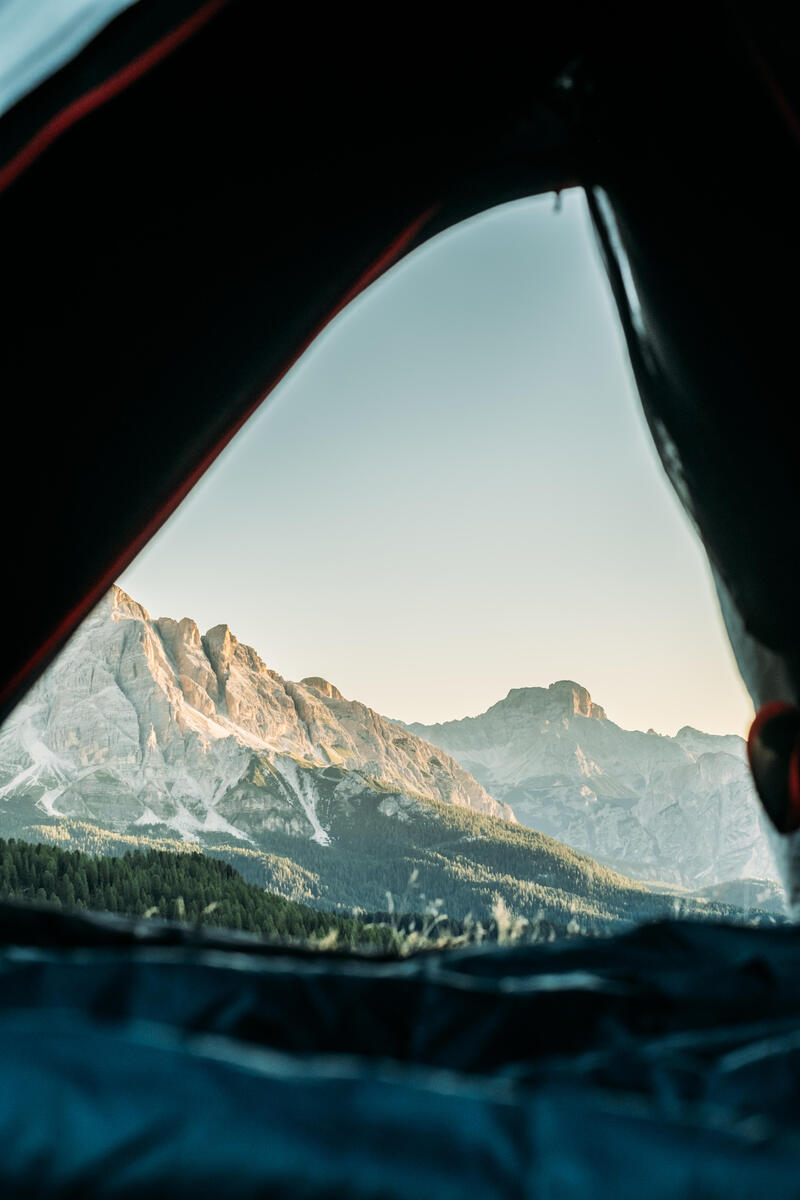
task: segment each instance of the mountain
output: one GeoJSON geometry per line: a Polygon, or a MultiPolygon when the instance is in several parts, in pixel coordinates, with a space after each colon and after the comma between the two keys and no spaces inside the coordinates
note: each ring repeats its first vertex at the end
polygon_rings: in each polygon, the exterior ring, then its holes
{"type": "Polygon", "coordinates": [[[255,846],[275,832],[328,844],[331,814],[356,807],[369,795],[393,812],[425,797],[513,821],[510,807],[495,800],[448,755],[393,725],[359,702],[345,700],[335,687],[320,677],[293,683],[266,667],[254,649],[238,642],[226,625],[218,625],[202,636],[193,620],[154,619],[118,587],[113,587],[0,731],[0,801],[6,799],[5,821],[38,819],[38,815],[96,821],[112,830],[168,833],[203,843],[224,837],[255,846]]]}
{"type": "Polygon", "coordinates": [[[411,724],[403,727],[445,749],[497,799],[510,804],[520,821],[641,880],[660,881],[693,890],[737,879],[777,879],[775,865],[767,840],[764,819],[752,787],[743,739],[732,735],[716,736],[686,726],[674,737],[626,730],[611,721],[583,687],[572,681],[559,681],[546,688],[518,688],[480,715],[433,725],[411,724]]]}
{"type": "Polygon", "coordinates": [[[693,898],[697,900],[709,900],[719,904],[730,905],[741,910],[766,912],[783,915],[786,910],[784,887],[770,880],[742,879],[709,886],[695,893],[693,898]]]}
{"type": "MultiPolygon", "coordinates": [[[[444,913],[454,920],[489,920],[499,901],[547,936],[568,931],[604,932],[621,923],[674,915],[677,905],[702,917],[733,915],[734,909],[705,897],[696,900],[659,894],[542,833],[519,825],[507,801],[494,797],[446,751],[342,694],[320,676],[287,682],[221,624],[202,635],[192,620],[155,619],[117,587],[101,602],[0,731],[0,835],[101,855],[202,850],[233,865],[249,883],[318,909],[444,913]]],[[[606,718],[589,700],[572,699],[588,722],[600,725],[606,718]]]]}

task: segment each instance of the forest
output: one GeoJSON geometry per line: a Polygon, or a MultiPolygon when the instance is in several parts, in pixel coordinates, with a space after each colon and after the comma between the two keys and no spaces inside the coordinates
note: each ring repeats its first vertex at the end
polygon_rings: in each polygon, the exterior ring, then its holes
{"type": "MultiPolygon", "coordinates": [[[[306,912],[319,910],[347,921],[357,918],[367,925],[390,922],[395,929],[437,921],[436,930],[460,935],[461,929],[481,927],[491,937],[498,902],[527,928],[527,940],[579,935],[600,936],[644,922],[680,918],[768,925],[780,923],[783,917],[748,904],[743,909],[714,895],[675,894],[631,880],[583,854],[526,827],[428,799],[414,804],[404,821],[383,814],[378,795],[365,795],[353,811],[326,813],[332,842],[324,847],[311,840],[271,831],[266,847],[258,848],[227,839],[204,845],[179,841],[173,837],[112,832],[92,823],[62,820],[25,827],[22,837],[103,858],[158,851],[169,856],[207,857],[228,863],[259,894],[293,902],[306,912]]],[[[159,905],[159,915],[174,916],[177,893],[171,892],[172,906],[159,905]]],[[[222,925],[230,910],[217,908],[212,916],[222,925]]]]}
{"type": "Polygon", "coordinates": [[[65,850],[55,846],[12,839],[0,839],[0,900],[20,900],[52,904],[72,910],[87,909],[147,918],[157,917],[248,932],[283,941],[300,941],[384,949],[392,943],[392,930],[329,912],[323,912],[285,898],[246,881],[231,864],[200,854],[148,849],[129,851],[121,856],[92,856],[80,850],[65,850]]]}

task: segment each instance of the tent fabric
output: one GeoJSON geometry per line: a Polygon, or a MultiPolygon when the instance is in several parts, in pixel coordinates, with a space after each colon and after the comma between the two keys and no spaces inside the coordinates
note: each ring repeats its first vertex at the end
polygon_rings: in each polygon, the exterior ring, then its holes
{"type": "MultiPolygon", "coordinates": [[[[484,207],[573,180],[573,165],[561,115],[542,104],[539,84],[528,95],[530,73],[548,80],[565,58],[559,30],[539,48],[510,47],[509,73],[499,86],[472,86],[493,38],[468,39],[462,54],[451,34],[396,34],[390,48],[375,60],[363,59],[336,17],[320,15],[312,44],[301,26],[251,0],[228,3],[154,67],[67,128],[0,195],[5,295],[3,379],[23,455],[11,458],[0,480],[4,510],[15,515],[5,530],[8,561],[26,565],[10,575],[3,599],[16,627],[0,653],[0,711],[5,714],[74,628],[312,338],[373,271],[428,237],[484,207]]],[[[63,110],[104,82],[206,6],[171,0],[139,0],[70,63],[0,120],[0,164],[6,164],[63,110]]]]}
{"type": "Polygon", "coordinates": [[[96,36],[99,30],[135,0],[39,0],[35,7],[22,0],[5,0],[0,11],[0,115],[78,53],[84,46],[96,36]]]}
{"type": "MultiPolygon", "coordinates": [[[[783,658],[792,695],[757,694],[756,705],[778,698],[797,702],[799,637],[790,567],[798,555],[798,433],[793,343],[800,250],[795,218],[800,198],[800,142],[759,69],[759,47],[747,36],[726,39],[717,29],[699,38],[681,56],[681,90],[672,103],[640,112],[631,105],[624,123],[607,124],[608,154],[596,183],[606,193],[610,221],[595,204],[595,216],[618,276],[624,270],[634,285],[641,311],[635,321],[620,281],[615,289],[645,414],[669,476],[700,531],[718,579],[746,634],[783,658]],[[713,64],[714,90],[707,88],[708,64],[713,64]]],[[[647,69],[650,83],[668,93],[673,71],[668,61],[631,62],[624,78],[608,85],[635,95],[647,69]]],[[[737,629],[728,621],[736,649],[737,629]]]]}
{"type": "MultiPolygon", "coordinates": [[[[254,939],[146,922],[73,916],[27,911],[24,932],[0,954],[0,1176],[4,1195],[94,1195],[460,1196],[471,1186],[487,1196],[748,1197],[766,1185],[778,1194],[795,1195],[800,1041],[800,934],[792,928],[754,929],[690,923],[662,924],[609,939],[534,946],[468,949],[392,962],[266,947],[254,939]]],[[[2,927],[15,928],[13,906],[3,907],[2,927]]]]}
{"type": "MultiPolygon", "coordinates": [[[[706,542],[738,657],[757,702],[800,700],[800,646],[792,575],[799,548],[794,306],[798,269],[798,20],[767,2],[646,10],[640,5],[566,6],[536,12],[536,37],[507,19],[438,28],[430,17],[365,41],[363,17],[351,35],[339,12],[292,18],[257,0],[231,0],[160,56],[150,52],[204,9],[199,0],[139,0],[0,119],[0,168],[33,144],[41,148],[0,192],[4,306],[1,374],[7,423],[2,488],[5,627],[0,649],[0,703],[7,714],[85,614],[334,312],[399,257],[457,221],[510,199],[579,184],[587,190],[648,420],[667,470],[706,542]]],[[[797,1194],[800,955],[795,931],[667,924],[596,942],[461,952],[397,964],[282,951],[219,934],[2,907],[0,911],[0,1190],[3,1195],[408,1195],[725,1197],[797,1194]]]]}
{"type": "Polygon", "coordinates": [[[745,674],[758,702],[799,699],[800,641],[786,569],[799,551],[792,303],[800,257],[795,224],[800,188],[798,18],[770,4],[709,4],[688,17],[665,11],[653,38],[653,14],[631,4],[540,10],[534,42],[513,25],[401,27],[371,56],[341,16],[318,14],[312,37],[302,21],[249,0],[139,0],[0,120],[0,170],[55,122],[61,133],[0,194],[5,296],[3,382],[18,447],[1,479],[8,562],[25,566],[10,573],[3,600],[16,625],[0,656],[0,713],[7,713],[78,623],[315,335],[411,228],[400,255],[463,218],[506,200],[578,184],[606,200],[616,237],[604,237],[611,280],[633,280],[642,323],[635,328],[624,287],[614,288],[648,420],[670,476],[698,524],[730,611],[728,623],[743,670],[747,637],[781,659],[781,695],[762,693],[756,670],[745,674]],[[122,77],[126,85],[84,113],[82,99],[122,77]],[[83,115],[63,129],[58,121],[77,106],[83,115]]]}

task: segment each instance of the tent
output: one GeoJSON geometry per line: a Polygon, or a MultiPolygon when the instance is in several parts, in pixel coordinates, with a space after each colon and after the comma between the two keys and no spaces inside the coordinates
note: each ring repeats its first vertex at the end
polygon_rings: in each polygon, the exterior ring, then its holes
{"type": "MultiPolygon", "coordinates": [[[[795,819],[800,820],[800,650],[793,571],[800,547],[795,294],[800,273],[800,19],[771,4],[539,6],[524,15],[395,13],[390,28],[337,11],[289,13],[251,0],[141,0],[110,6],[15,95],[0,121],[5,459],[2,473],[5,629],[0,666],[0,711],[7,715],[84,616],[328,321],[402,255],[457,221],[510,199],[582,185],[590,204],[647,419],[669,476],[703,537],[741,672],[761,713],[750,742],[756,782],[781,836],[792,894],[795,819]]],[[[251,941],[5,908],[2,914],[0,1169],[5,1194],[460,1196],[471,1185],[488,1195],[749,1196],[761,1185],[795,1194],[800,947],[794,931],[656,926],[601,944],[457,955],[399,965],[270,951],[251,941]]]]}

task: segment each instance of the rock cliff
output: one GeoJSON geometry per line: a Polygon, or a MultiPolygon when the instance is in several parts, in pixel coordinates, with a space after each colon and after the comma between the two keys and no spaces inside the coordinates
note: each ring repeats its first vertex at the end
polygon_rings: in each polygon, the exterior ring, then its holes
{"type": "Polygon", "coordinates": [[[115,586],[82,625],[63,652],[0,731],[0,804],[12,802],[30,820],[36,813],[92,820],[114,830],[165,828],[191,840],[226,837],[259,844],[274,830],[327,844],[331,809],[357,806],[363,794],[397,795],[399,806],[421,796],[513,820],[511,809],[494,799],[449,756],[389,722],[358,701],[346,700],[332,684],[316,676],[293,684],[266,666],[254,649],[239,642],[226,625],[215,626],[203,636],[193,620],[152,619],[142,607],[115,586]]]}

